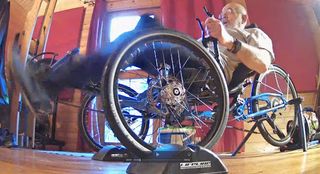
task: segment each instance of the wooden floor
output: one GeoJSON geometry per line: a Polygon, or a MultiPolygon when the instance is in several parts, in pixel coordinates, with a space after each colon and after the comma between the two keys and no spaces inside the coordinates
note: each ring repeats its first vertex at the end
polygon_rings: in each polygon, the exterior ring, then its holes
{"type": "MultiPolygon", "coordinates": [[[[15,148],[17,149],[0,148],[0,174],[59,174],[63,173],[74,174],[88,173],[93,174],[99,174],[103,173],[108,174],[117,174],[126,173],[126,169],[129,163],[95,161],[91,159],[92,154],[76,153],[68,153],[40,151],[38,150],[23,149],[15,148]]],[[[320,147],[310,149],[305,153],[299,150],[288,152],[276,152],[260,154],[240,154],[235,157],[232,157],[224,155],[219,155],[231,174],[249,174],[262,173],[293,174],[297,173],[316,174],[320,174],[320,147]]]]}

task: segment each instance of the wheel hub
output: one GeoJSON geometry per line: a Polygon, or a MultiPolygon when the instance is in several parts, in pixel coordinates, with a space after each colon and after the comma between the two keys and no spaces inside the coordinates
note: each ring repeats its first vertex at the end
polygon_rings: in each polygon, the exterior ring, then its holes
{"type": "Polygon", "coordinates": [[[157,80],[153,80],[149,83],[148,96],[148,101],[152,111],[163,116],[170,114],[170,111],[175,113],[173,114],[178,115],[180,115],[184,110],[184,102],[186,98],[186,90],[184,87],[176,78],[169,77],[165,79],[167,80],[161,80],[163,81],[157,80]]]}
{"type": "Polygon", "coordinates": [[[181,83],[174,79],[169,79],[166,86],[161,90],[160,94],[160,98],[162,102],[171,107],[177,107],[178,105],[180,108],[182,104],[185,99],[185,89],[182,85],[181,83]]]}

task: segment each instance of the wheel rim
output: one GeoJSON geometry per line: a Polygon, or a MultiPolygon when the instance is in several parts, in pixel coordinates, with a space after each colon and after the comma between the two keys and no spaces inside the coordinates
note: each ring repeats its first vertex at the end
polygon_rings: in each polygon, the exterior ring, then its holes
{"type": "Polygon", "coordinates": [[[123,124],[115,128],[121,132],[119,135],[130,141],[130,143],[140,147],[151,150],[163,144],[178,144],[182,145],[193,144],[199,144],[203,146],[212,145],[212,140],[222,126],[221,122],[225,122],[224,117],[227,109],[226,104],[228,102],[225,82],[221,75],[221,71],[217,70],[217,66],[214,66],[211,59],[206,52],[199,52],[199,48],[194,45],[187,42],[181,42],[181,38],[177,38],[176,35],[163,35],[155,34],[155,35],[143,37],[125,48],[124,53],[120,54],[111,65],[111,74],[108,78],[112,85],[111,93],[113,94],[116,113],[112,110],[116,122],[123,124]],[[124,122],[125,114],[118,109],[129,106],[144,113],[144,116],[150,119],[151,126],[145,139],[141,140],[124,122]],[[125,84],[137,91],[139,94],[133,99],[123,97],[118,91],[119,84],[125,84]]]}
{"type": "Polygon", "coordinates": [[[101,96],[91,95],[86,102],[85,106],[82,113],[83,114],[82,119],[82,124],[84,131],[86,137],[87,135],[87,139],[89,139],[89,144],[98,150],[102,148],[106,144],[104,135],[106,122],[103,113],[103,108],[101,104],[101,96]]]}
{"type": "MultiPolygon", "coordinates": [[[[259,127],[267,141],[273,145],[277,146],[285,144],[289,141],[292,136],[294,131],[295,126],[287,130],[287,124],[291,119],[295,123],[297,123],[297,119],[296,116],[297,112],[297,108],[293,105],[286,105],[286,107],[279,109],[274,112],[270,112],[266,114],[259,125],[259,127]]],[[[282,94],[286,102],[298,97],[294,86],[291,80],[290,76],[277,66],[272,66],[268,71],[260,76],[257,82],[255,94],[256,95],[263,93],[269,93],[282,94]]],[[[278,97],[268,97],[267,100],[269,102],[263,101],[256,101],[255,106],[257,111],[262,110],[279,105],[285,103],[278,97]]]]}

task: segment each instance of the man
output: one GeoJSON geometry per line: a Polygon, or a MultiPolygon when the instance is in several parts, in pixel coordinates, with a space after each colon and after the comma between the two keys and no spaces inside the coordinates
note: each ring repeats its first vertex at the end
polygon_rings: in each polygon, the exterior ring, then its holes
{"type": "Polygon", "coordinates": [[[207,18],[204,23],[207,29],[208,35],[218,39],[220,47],[220,61],[223,67],[226,78],[228,83],[231,81],[233,73],[238,65],[242,63],[249,68],[259,73],[262,73],[266,71],[271,63],[274,59],[274,56],[271,39],[260,29],[256,28],[245,29],[248,21],[248,17],[246,9],[241,5],[237,3],[232,2],[227,4],[222,10],[221,16],[221,20],[211,17],[207,18]]]}

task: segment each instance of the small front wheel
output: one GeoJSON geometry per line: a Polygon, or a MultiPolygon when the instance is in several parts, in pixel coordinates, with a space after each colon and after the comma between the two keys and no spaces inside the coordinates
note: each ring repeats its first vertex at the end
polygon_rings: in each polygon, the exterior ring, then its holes
{"type": "MultiPolygon", "coordinates": [[[[287,73],[277,65],[271,65],[267,72],[261,74],[256,76],[254,81],[254,85],[253,89],[252,96],[255,96],[266,93],[270,93],[279,94],[284,100],[279,97],[271,95],[262,99],[264,100],[256,100],[253,105],[253,111],[257,112],[279,106],[289,101],[298,97],[297,92],[293,83],[288,73],[287,73]]],[[[267,113],[260,118],[258,118],[259,120],[258,128],[265,140],[272,145],[281,147],[287,144],[291,139],[295,130],[296,124],[297,126],[298,108],[293,104],[286,104],[286,106],[282,108],[277,109],[267,113]],[[292,121],[294,126],[287,128],[287,123],[292,121]]]]}
{"type": "MultiPolygon", "coordinates": [[[[104,115],[103,102],[102,104],[101,94],[88,92],[85,96],[81,105],[81,109],[79,113],[79,126],[81,134],[84,138],[90,147],[95,151],[99,151],[104,146],[112,144],[119,144],[119,141],[115,138],[111,129],[104,115]]],[[[143,139],[146,135],[148,131],[149,127],[149,120],[139,119],[131,119],[127,118],[126,120],[128,125],[132,127],[133,130],[143,139]]],[[[137,95],[137,92],[130,88],[124,85],[120,85],[119,89],[124,96],[133,97],[137,95]]],[[[139,115],[143,115],[140,112],[131,110],[131,112],[134,112],[139,115]]],[[[128,111],[127,107],[121,109],[128,111]]]]}

